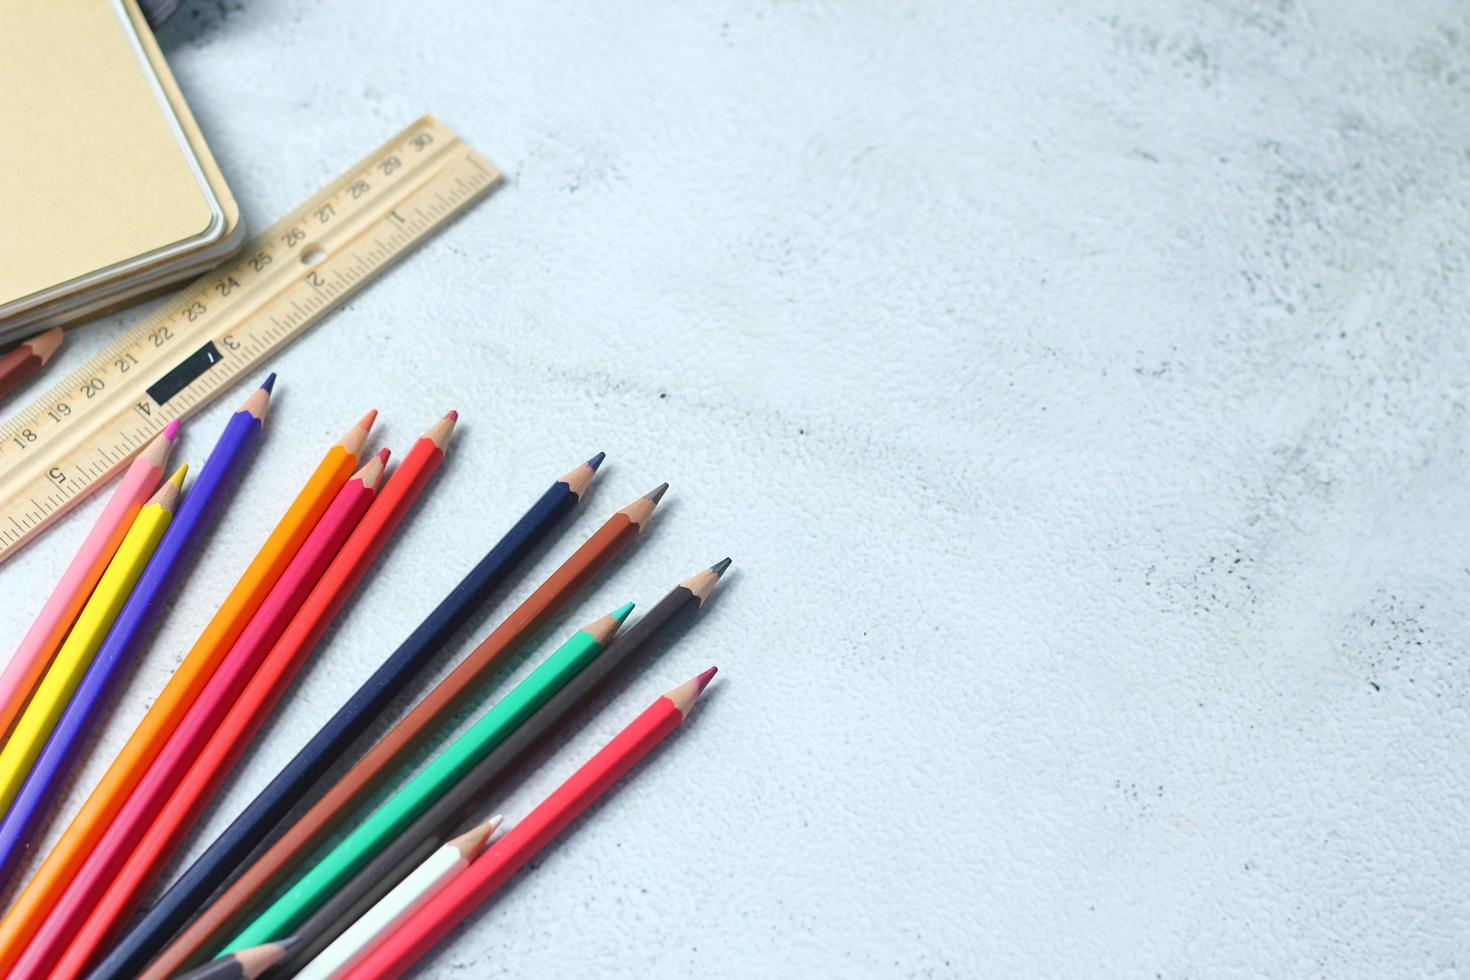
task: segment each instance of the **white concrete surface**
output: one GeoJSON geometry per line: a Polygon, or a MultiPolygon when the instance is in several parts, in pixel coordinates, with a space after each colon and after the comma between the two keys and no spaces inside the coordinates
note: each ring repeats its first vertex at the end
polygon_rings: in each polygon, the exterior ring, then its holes
{"type": "MultiPolygon", "coordinates": [[[[611,457],[586,513],[475,630],[480,634],[607,513],[664,478],[675,487],[652,534],[553,627],[556,636],[630,597],[649,603],[683,575],[729,552],[737,568],[696,632],[643,673],[500,806],[512,821],[654,696],[711,662],[723,668],[714,695],[682,734],[422,970],[423,977],[974,977],[1456,976],[1470,974],[1470,871],[1467,452],[1470,16],[1454,3],[1158,2],[294,3],[188,3],[161,39],[250,220],[261,227],[421,112],[434,111],[508,171],[507,187],[281,357],[277,404],[249,492],[234,502],[105,727],[66,808],[78,805],[320,449],[368,404],[395,448],[451,405],[465,414],[451,463],[187,849],[196,854],[554,475],[599,448],[611,457]]],[[[34,609],[98,508],[93,503],[0,572],[6,604],[34,609]]],[[[232,406],[221,402],[189,429],[182,455],[198,460],[232,406]]],[[[76,335],[63,370],[138,318],[133,312],[76,335]]]]}

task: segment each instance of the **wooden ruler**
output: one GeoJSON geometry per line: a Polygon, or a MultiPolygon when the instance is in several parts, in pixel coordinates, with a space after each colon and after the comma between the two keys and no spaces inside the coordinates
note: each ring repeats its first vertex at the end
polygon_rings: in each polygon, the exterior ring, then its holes
{"type": "Polygon", "coordinates": [[[434,118],[426,115],[264,233],[248,243],[237,260],[195,282],[0,427],[0,562],[115,474],[172,419],[188,416],[245,376],[254,380],[262,361],[310,327],[500,181],[498,170],[434,118]]]}

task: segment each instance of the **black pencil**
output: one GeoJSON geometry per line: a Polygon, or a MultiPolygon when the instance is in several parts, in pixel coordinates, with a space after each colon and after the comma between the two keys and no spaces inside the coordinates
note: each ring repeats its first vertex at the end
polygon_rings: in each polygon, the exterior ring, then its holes
{"type": "Polygon", "coordinates": [[[229,956],[211,961],[183,975],[179,980],[256,980],[284,958],[290,950],[292,940],[270,943],[239,951],[229,956]]]}
{"type": "Polygon", "coordinates": [[[304,966],[435,851],[460,825],[479,814],[486,798],[500,787],[532,751],[560,732],[578,709],[606,684],[610,677],[654,637],[704,606],[731,560],[727,558],[679,584],[637,622],[623,631],[595,661],[585,668],[502,743],[345,884],[297,929],[290,939],[291,953],[270,976],[288,976],[304,966]]]}

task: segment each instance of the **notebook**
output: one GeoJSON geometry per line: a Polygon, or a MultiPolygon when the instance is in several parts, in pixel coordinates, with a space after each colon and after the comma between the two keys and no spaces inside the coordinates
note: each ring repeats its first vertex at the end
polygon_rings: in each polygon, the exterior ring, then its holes
{"type": "Polygon", "coordinates": [[[0,328],[0,342],[77,321],[143,298],[220,262],[238,248],[245,236],[238,209],[134,0],[8,0],[0,5],[0,127],[8,145],[0,172],[0,328]]]}

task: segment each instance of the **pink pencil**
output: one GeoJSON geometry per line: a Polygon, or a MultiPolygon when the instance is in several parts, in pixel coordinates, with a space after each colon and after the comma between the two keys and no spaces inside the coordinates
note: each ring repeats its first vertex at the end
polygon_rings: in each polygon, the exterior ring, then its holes
{"type": "MultiPolygon", "coordinates": [[[[151,826],[240,695],[342,547],[375,497],[389,455],[386,449],[370,460],[344,485],[216,671],[84,861],[7,977],[80,977],[86,961],[100,950],[104,931],[113,927],[126,899],[120,899],[103,908],[98,903],[110,887],[127,889],[134,880],[114,881],[119,870],[147,863],[147,854],[129,861],[151,826]],[[76,930],[86,922],[96,942],[78,946],[76,930]]],[[[132,894],[140,899],[147,886],[132,894]]]]}
{"type": "Polygon", "coordinates": [[[141,508],[160,483],[180,424],[176,419],[134,459],[108,503],[0,677],[0,734],[6,736],[78,615],[141,508]]]}

